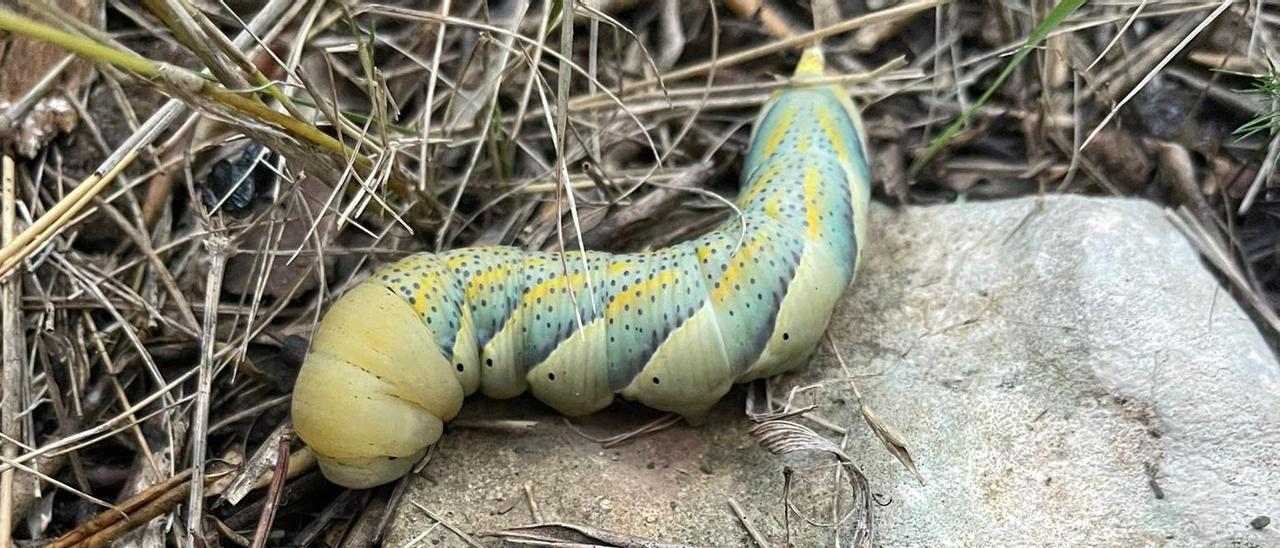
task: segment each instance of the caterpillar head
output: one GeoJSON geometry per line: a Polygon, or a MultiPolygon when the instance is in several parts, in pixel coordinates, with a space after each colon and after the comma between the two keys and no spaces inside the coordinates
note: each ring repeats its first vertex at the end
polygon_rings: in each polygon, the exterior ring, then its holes
{"type": "Polygon", "coordinates": [[[443,432],[443,423],[457,415],[463,400],[463,389],[429,329],[401,297],[380,284],[364,283],[340,298],[323,318],[314,335],[294,388],[292,407],[293,424],[300,438],[314,450],[323,474],[334,483],[357,490],[393,481],[406,474],[443,432]]]}

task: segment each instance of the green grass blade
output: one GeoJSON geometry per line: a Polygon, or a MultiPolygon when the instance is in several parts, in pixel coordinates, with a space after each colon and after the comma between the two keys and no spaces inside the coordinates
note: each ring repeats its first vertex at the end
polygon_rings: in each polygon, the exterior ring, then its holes
{"type": "Polygon", "coordinates": [[[967,124],[972,115],[988,101],[1031,51],[1037,47],[1056,28],[1088,1],[1086,0],[1064,0],[1057,5],[1034,30],[1028,38],[1026,44],[1020,48],[996,79],[974,103],[962,113],[960,117],[950,125],[932,141],[921,158],[914,162],[908,174],[908,179],[914,179],[919,172],[954,136],[959,130],[967,124]]]}
{"type": "Polygon", "coordinates": [[[1268,67],[1266,72],[1258,73],[1252,73],[1222,69],[1212,69],[1213,72],[1247,78],[1252,82],[1252,88],[1232,90],[1239,94],[1258,96],[1260,112],[1253,118],[1236,129],[1233,133],[1236,137],[1236,143],[1254,136],[1263,131],[1267,131],[1269,135],[1275,135],[1280,129],[1280,110],[1276,109],[1280,101],[1280,73],[1268,57],[1268,67]]]}

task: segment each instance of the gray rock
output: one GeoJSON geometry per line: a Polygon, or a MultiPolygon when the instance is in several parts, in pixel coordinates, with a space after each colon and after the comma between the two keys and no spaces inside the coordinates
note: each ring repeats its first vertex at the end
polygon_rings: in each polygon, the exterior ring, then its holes
{"type": "MultiPolygon", "coordinates": [[[[1253,323],[1198,259],[1198,255],[1155,205],[1140,201],[1051,196],[1038,207],[1035,199],[899,209],[875,207],[866,267],[838,311],[829,332],[871,408],[906,437],[927,484],[919,485],[865,428],[833,352],[824,347],[805,372],[780,378],[771,391],[780,400],[798,386],[793,404],[818,404],[813,414],[847,430],[845,450],[865,473],[873,494],[873,541],[888,546],[1280,546],[1280,531],[1259,516],[1280,517],[1280,365],[1253,323]]],[[[745,388],[737,388],[701,429],[680,425],[609,449],[575,435],[566,422],[532,401],[469,402],[468,417],[537,419],[539,425],[522,435],[466,428],[447,435],[432,463],[411,485],[388,544],[399,547],[433,527],[422,507],[469,532],[487,531],[533,522],[522,492],[527,483],[545,518],[672,542],[729,546],[750,545],[750,539],[726,502],[733,498],[772,545],[784,545],[783,472],[792,467],[792,502],[815,521],[832,521],[833,460],[822,455],[771,456],[746,432],[752,423],[742,415],[745,388]]],[[[598,435],[621,432],[655,415],[622,404],[578,424],[598,435]]],[[[790,538],[796,546],[835,545],[833,532],[790,515],[790,538]]],[[[422,546],[461,544],[439,526],[422,537],[422,546]]],[[[839,443],[840,436],[814,422],[799,420],[839,443]]]]}

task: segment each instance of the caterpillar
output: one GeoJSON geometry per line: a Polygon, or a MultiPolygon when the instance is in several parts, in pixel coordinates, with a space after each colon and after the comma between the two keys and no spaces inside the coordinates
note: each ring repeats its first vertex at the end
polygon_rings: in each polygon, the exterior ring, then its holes
{"type": "Polygon", "coordinates": [[[806,48],[794,69],[793,84],[772,93],[755,119],[743,165],[737,207],[740,213],[699,238],[647,253],[535,252],[500,246],[465,248],[438,254],[420,252],[380,268],[333,303],[316,328],[293,390],[291,410],[295,432],[316,454],[323,476],[340,485],[360,490],[403,477],[443,433],[444,424],[459,414],[464,398],[478,391],[489,398],[511,398],[526,392],[568,417],[585,415],[606,408],[617,395],[680,416],[696,427],[733,385],[794,370],[808,362],[827,327],[836,302],[854,280],[865,241],[870,178],[865,133],[859,111],[843,88],[822,80],[825,62],[820,47],[806,48]]]}

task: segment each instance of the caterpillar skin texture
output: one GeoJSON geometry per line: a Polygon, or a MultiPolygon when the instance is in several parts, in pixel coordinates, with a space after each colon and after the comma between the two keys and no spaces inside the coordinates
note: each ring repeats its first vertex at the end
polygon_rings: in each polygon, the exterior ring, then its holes
{"type": "MultiPolygon", "coordinates": [[[[567,416],[586,415],[608,406],[617,394],[657,409],[677,413],[696,426],[732,385],[793,370],[806,364],[827,327],[835,303],[854,278],[865,236],[869,181],[864,132],[858,110],[840,87],[815,82],[775,92],[757,118],[744,166],[738,206],[742,213],[700,238],[653,252],[636,254],[527,252],[509,247],[475,247],[439,254],[417,254],[386,266],[339,299],[320,322],[294,388],[292,415],[297,434],[315,451],[325,477],[350,489],[376,486],[402,477],[442,435],[443,424],[457,415],[465,397],[477,391],[491,398],[511,398],[526,391],[567,416]]],[[[816,47],[805,52],[795,71],[797,82],[823,75],[823,54],[816,47]]]]}

